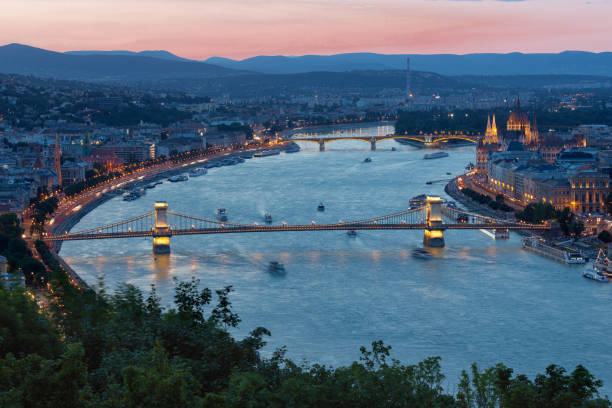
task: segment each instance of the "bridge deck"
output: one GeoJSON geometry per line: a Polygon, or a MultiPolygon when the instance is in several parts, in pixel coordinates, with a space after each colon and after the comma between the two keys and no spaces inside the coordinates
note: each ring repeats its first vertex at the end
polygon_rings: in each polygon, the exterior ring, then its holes
{"type": "MultiPolygon", "coordinates": [[[[320,225],[276,225],[264,226],[216,228],[207,228],[203,229],[197,228],[182,230],[172,230],[168,232],[170,236],[245,233],[279,232],[304,231],[337,231],[360,230],[424,230],[428,229],[426,224],[322,224],[320,225]]],[[[468,230],[491,229],[526,230],[547,230],[551,228],[546,225],[538,226],[514,224],[493,224],[489,223],[477,224],[458,223],[454,224],[444,224],[439,227],[431,228],[435,230],[468,230]]],[[[63,241],[120,238],[149,237],[153,236],[153,231],[135,231],[131,232],[124,232],[89,234],[85,235],[71,234],[45,237],[44,241],[63,241]]]]}

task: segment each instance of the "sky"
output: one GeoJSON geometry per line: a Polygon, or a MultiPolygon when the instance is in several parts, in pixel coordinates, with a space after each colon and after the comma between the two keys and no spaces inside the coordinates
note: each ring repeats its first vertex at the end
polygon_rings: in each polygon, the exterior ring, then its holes
{"type": "Polygon", "coordinates": [[[350,52],[409,53],[417,54],[493,52],[557,52],[565,50],[612,51],[612,0],[267,0],[0,0],[0,45],[15,42],[58,51],[81,50],[133,50],[165,49],[186,58],[201,59],[217,56],[240,59],[257,55],[285,55],[330,54],[350,52]]]}

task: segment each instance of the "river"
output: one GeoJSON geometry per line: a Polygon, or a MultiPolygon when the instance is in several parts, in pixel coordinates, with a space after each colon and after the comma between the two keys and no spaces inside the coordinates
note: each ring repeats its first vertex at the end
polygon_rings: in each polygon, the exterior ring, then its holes
{"type": "MultiPolygon", "coordinates": [[[[391,355],[405,363],[415,363],[429,356],[441,356],[448,389],[454,391],[460,371],[476,361],[482,367],[502,362],[518,372],[533,375],[555,362],[570,370],[581,363],[606,383],[605,392],[612,391],[612,359],[608,351],[612,328],[607,317],[612,303],[612,285],[597,284],[581,277],[582,268],[560,264],[522,250],[518,234],[505,241],[496,241],[479,231],[446,231],[446,248],[435,251],[435,260],[425,261],[412,258],[411,249],[422,244],[421,231],[361,231],[355,239],[336,231],[213,235],[173,237],[171,256],[152,255],[150,238],[64,242],[61,255],[91,285],[101,276],[110,289],[125,281],[147,290],[153,282],[166,305],[171,303],[175,277],[184,281],[194,276],[212,290],[231,284],[235,290],[230,300],[243,321],[235,334],[240,338],[259,325],[273,332],[264,354],[286,344],[290,358],[339,366],[359,358],[359,347],[380,339],[393,347],[391,355]],[[266,271],[269,261],[281,260],[287,268],[286,276],[275,276],[266,271]]],[[[354,141],[328,143],[325,152],[319,152],[318,144],[301,143],[302,152],[248,160],[241,165],[209,169],[208,174],[182,183],[163,183],[138,200],[124,203],[120,197],[111,199],[84,216],[72,231],[77,231],[136,216],[152,210],[154,201],[167,200],[171,211],[214,219],[216,208],[227,208],[230,221],[245,223],[262,222],[265,212],[271,212],[275,222],[300,223],[345,221],[388,214],[405,209],[411,197],[423,193],[445,196],[443,182],[426,185],[425,181],[444,179],[462,173],[467,163],[475,160],[474,146],[449,149],[450,157],[436,160],[422,160],[424,151],[390,141],[379,142],[377,152],[369,152],[369,143],[354,141]],[[316,206],[323,201],[327,210],[318,213],[316,206]]],[[[381,132],[375,126],[360,131],[361,135],[381,132]]]]}

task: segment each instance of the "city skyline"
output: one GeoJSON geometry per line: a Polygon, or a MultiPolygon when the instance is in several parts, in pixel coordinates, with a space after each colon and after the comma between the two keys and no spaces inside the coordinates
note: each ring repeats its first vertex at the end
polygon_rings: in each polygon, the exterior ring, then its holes
{"type": "Polygon", "coordinates": [[[76,4],[67,0],[50,2],[42,0],[27,0],[5,8],[0,19],[0,44],[16,42],[59,51],[92,49],[101,50],[141,50],[164,49],[186,58],[201,59],[216,56],[240,59],[260,55],[276,55],[333,54],[350,52],[406,53],[415,54],[500,52],[558,52],[566,50],[581,50],[598,52],[612,50],[612,29],[606,20],[612,11],[612,0],[577,1],[573,0],[381,0],[336,0],[332,1],[312,0],[272,1],[265,3],[241,0],[200,2],[189,0],[117,1],[84,0],[76,4]]]}

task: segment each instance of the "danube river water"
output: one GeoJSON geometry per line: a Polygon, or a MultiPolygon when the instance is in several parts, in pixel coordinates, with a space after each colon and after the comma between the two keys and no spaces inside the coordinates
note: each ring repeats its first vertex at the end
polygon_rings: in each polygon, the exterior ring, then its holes
{"type": "MultiPolygon", "coordinates": [[[[154,283],[166,304],[171,304],[175,277],[184,281],[194,276],[212,290],[233,284],[232,303],[243,321],[236,334],[239,338],[260,325],[273,332],[264,353],[286,344],[290,358],[339,366],[359,358],[359,347],[380,339],[393,346],[392,355],[405,363],[415,363],[429,356],[441,356],[449,391],[454,391],[460,371],[474,362],[486,367],[502,361],[517,372],[534,375],[553,362],[571,369],[581,363],[606,382],[605,391],[612,391],[612,358],[609,352],[612,329],[609,318],[612,301],[612,283],[604,286],[581,277],[582,267],[570,267],[521,250],[520,236],[512,234],[509,241],[496,241],[479,231],[447,231],[446,248],[435,251],[435,260],[425,261],[411,257],[411,249],[422,244],[422,231],[362,231],[354,239],[341,232],[296,232],[173,237],[171,256],[153,256],[151,239],[134,239],[66,242],[60,253],[88,283],[95,284],[100,275],[110,289],[123,281],[147,290],[154,283]],[[287,272],[283,277],[268,273],[267,264],[275,259],[284,262],[287,272]]],[[[369,152],[369,142],[332,142],[320,153],[317,144],[302,144],[302,152],[249,160],[240,165],[209,169],[208,174],[182,183],[163,183],[135,202],[125,202],[115,197],[84,216],[73,232],[136,216],[152,210],[154,201],[165,200],[172,211],[214,219],[216,208],[227,208],[230,221],[245,223],[262,222],[265,212],[271,212],[275,222],[299,223],[344,221],[393,213],[407,208],[410,197],[423,193],[444,195],[444,182],[427,185],[425,181],[447,179],[462,172],[466,164],[474,161],[474,147],[451,148],[447,159],[423,160],[424,151],[390,141],[379,143],[377,152],[369,152]],[[325,203],[326,212],[317,212],[319,202],[325,203]]],[[[362,131],[377,134],[376,126],[362,131]]]]}

